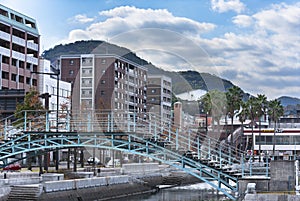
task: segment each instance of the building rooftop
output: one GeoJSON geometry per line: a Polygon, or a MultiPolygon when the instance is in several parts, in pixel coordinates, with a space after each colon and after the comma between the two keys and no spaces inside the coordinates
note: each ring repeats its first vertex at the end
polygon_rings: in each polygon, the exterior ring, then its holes
{"type": "Polygon", "coordinates": [[[14,25],[14,26],[27,31],[33,34],[39,35],[38,28],[37,30],[36,22],[34,19],[27,16],[11,9],[0,4],[0,20],[6,22],[6,23],[14,25]]]}

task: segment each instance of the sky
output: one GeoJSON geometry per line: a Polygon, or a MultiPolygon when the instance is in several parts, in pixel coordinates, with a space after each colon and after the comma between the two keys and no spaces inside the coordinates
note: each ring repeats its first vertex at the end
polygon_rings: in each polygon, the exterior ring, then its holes
{"type": "Polygon", "coordinates": [[[64,44],[80,40],[102,40],[128,48],[139,56],[154,64],[160,68],[173,71],[192,70],[210,73],[229,80],[243,90],[253,95],[265,94],[270,100],[282,96],[288,96],[300,98],[300,1],[292,0],[250,0],[126,0],[28,0],[4,0],[0,0],[1,4],[35,19],[41,36],[41,50],[47,50],[59,44],[64,44]]]}

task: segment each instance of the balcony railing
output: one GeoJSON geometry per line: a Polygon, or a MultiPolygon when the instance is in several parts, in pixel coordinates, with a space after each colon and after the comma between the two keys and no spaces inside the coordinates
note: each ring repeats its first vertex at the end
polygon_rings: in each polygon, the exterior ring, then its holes
{"type": "Polygon", "coordinates": [[[6,33],[7,32],[0,31],[0,38],[7,41],[10,41],[10,34],[6,33]]]}
{"type": "Polygon", "coordinates": [[[19,53],[21,52],[12,51],[12,57],[18,60],[25,61],[25,54],[19,53]]]}
{"type": "Polygon", "coordinates": [[[27,41],[27,47],[33,50],[38,51],[38,44],[34,43],[30,41],[27,41]]]}
{"type": "Polygon", "coordinates": [[[5,56],[10,57],[10,50],[6,48],[2,47],[0,47],[0,54],[5,56]]]}
{"type": "Polygon", "coordinates": [[[21,46],[25,47],[25,40],[16,36],[12,36],[12,42],[21,46]]]}
{"type": "Polygon", "coordinates": [[[30,56],[27,56],[27,62],[32,63],[36,65],[38,65],[38,59],[34,57],[30,56]]]}

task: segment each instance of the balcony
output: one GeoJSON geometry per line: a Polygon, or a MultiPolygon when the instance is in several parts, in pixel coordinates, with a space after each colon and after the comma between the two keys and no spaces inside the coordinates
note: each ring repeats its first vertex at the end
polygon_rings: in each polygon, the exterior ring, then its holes
{"type": "Polygon", "coordinates": [[[7,32],[0,31],[0,38],[7,41],[10,41],[10,34],[6,33],[7,32]]]}
{"type": "Polygon", "coordinates": [[[171,107],[171,103],[170,102],[162,101],[161,104],[167,106],[171,107]]]}
{"type": "Polygon", "coordinates": [[[27,41],[27,48],[37,51],[38,51],[38,44],[31,42],[32,41],[27,41]]]}
{"type": "Polygon", "coordinates": [[[27,56],[27,62],[37,65],[38,65],[38,59],[34,57],[30,56],[27,56]]]}
{"type": "Polygon", "coordinates": [[[25,61],[25,54],[20,53],[15,51],[12,51],[12,57],[18,60],[25,61]]]}
{"type": "Polygon", "coordinates": [[[25,40],[16,36],[12,36],[12,42],[21,46],[25,47],[25,40]]]}
{"type": "Polygon", "coordinates": [[[6,48],[2,47],[0,47],[0,54],[5,56],[10,57],[10,50],[6,48]]]}

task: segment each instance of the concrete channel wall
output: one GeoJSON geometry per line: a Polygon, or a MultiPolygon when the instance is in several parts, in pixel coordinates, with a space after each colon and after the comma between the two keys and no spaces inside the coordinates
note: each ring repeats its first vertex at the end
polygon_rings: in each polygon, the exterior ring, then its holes
{"type": "Polygon", "coordinates": [[[0,174],[0,186],[9,185],[7,186],[18,185],[32,184],[36,184],[40,183],[41,179],[39,176],[39,173],[31,172],[3,172],[1,173],[0,174]]]}
{"type": "Polygon", "coordinates": [[[120,176],[100,177],[81,179],[68,180],[56,181],[49,181],[44,183],[44,192],[62,191],[69,190],[73,190],[83,188],[88,188],[95,187],[112,185],[119,184],[129,183],[129,176],[125,175],[120,176]]]}
{"type": "Polygon", "coordinates": [[[159,164],[157,163],[135,163],[133,164],[124,164],[122,167],[122,173],[125,174],[146,174],[160,171],[159,164]]]}
{"type": "Polygon", "coordinates": [[[244,201],[300,201],[300,196],[298,195],[281,195],[263,194],[247,194],[244,199],[244,201]]]}

